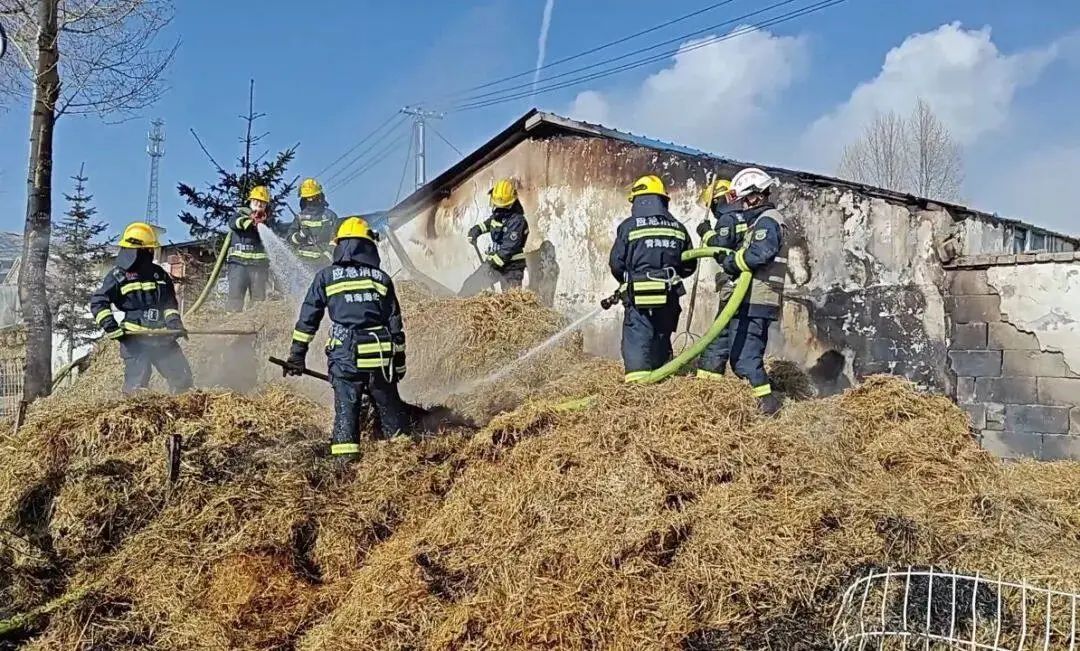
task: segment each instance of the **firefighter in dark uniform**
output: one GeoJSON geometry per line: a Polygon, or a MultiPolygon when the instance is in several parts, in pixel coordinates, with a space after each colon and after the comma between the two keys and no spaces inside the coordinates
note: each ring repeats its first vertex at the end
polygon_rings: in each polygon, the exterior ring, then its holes
{"type": "Polygon", "coordinates": [[[291,226],[288,235],[288,241],[295,248],[298,255],[314,272],[330,263],[333,246],[332,242],[338,225],[338,217],[329,207],[321,185],[314,178],[307,178],[301,184],[299,190],[300,211],[291,226]]]}
{"type": "Polygon", "coordinates": [[[154,249],[159,246],[155,230],[146,223],[134,222],[124,230],[115,266],[105,277],[99,289],[91,296],[90,308],[95,320],[109,338],[118,339],[124,366],[124,393],[147,387],[154,367],[164,377],[173,393],[182,393],[193,386],[192,371],[177,341],[184,330],[172,279],[164,269],[153,262],[154,249]],[[176,330],[179,334],[161,335],[140,335],[130,334],[160,329],[176,330]],[[124,320],[119,324],[112,312],[112,305],[124,313],[124,320]]]}
{"type": "Polygon", "coordinates": [[[458,296],[472,296],[492,287],[496,283],[501,283],[504,288],[521,288],[527,261],[524,250],[529,233],[529,229],[523,208],[518,199],[516,190],[510,179],[500,179],[489,192],[493,210],[491,216],[480,224],[472,226],[467,236],[470,243],[474,245],[481,234],[486,233],[490,235],[492,245],[481,267],[466,279],[458,296]]]}
{"type": "MultiPolygon", "coordinates": [[[[710,211],[715,223],[707,219],[701,222],[696,229],[703,247],[717,247],[728,250],[734,250],[739,247],[747,228],[740,206],[734,202],[731,193],[731,182],[726,179],[718,179],[707,187],[702,194],[701,201],[710,211]]],[[[698,378],[711,379],[725,374],[730,352],[730,331],[726,329],[707,346],[699,359],[699,367],[696,374],[698,378]]],[[[716,274],[715,283],[719,299],[718,312],[724,308],[733,291],[733,279],[722,270],[716,274]]],[[[721,264],[726,253],[722,252],[716,258],[721,264]]]]}
{"type": "Polygon", "coordinates": [[[293,340],[284,373],[297,376],[303,372],[308,348],[318,329],[325,311],[329,311],[331,325],[327,347],[328,367],[335,398],[335,415],[331,445],[331,455],[352,460],[359,454],[359,420],[362,408],[361,397],[366,392],[374,403],[384,438],[408,434],[407,412],[399,394],[397,384],[405,375],[405,338],[400,308],[390,276],[380,268],[380,257],[368,224],[361,217],[347,217],[338,229],[332,264],[317,272],[305,298],[293,334],[293,340]]]}
{"type": "Polygon", "coordinates": [[[230,312],[239,312],[244,309],[245,297],[249,292],[252,302],[265,300],[269,273],[269,257],[262,242],[257,225],[264,224],[274,229],[276,222],[269,211],[271,198],[268,188],[264,186],[257,186],[249,193],[249,205],[239,209],[237,216],[230,225],[232,232],[232,237],[227,262],[228,294],[226,310],[230,312]]]}
{"type": "Polygon", "coordinates": [[[625,307],[621,348],[627,382],[640,381],[672,358],[671,335],[676,329],[681,311],[679,298],[686,293],[681,280],[693,274],[697,266],[697,260],[682,261],[681,254],[690,247],[690,237],[685,227],[668,212],[669,199],[662,180],[655,175],[639,178],[632,187],[629,196],[632,205],[631,216],[620,224],[609,257],[610,272],[620,284],[621,295],[625,307]]]}
{"type": "Polygon", "coordinates": [[[732,192],[741,206],[747,227],[735,252],[724,257],[722,269],[733,278],[744,272],[752,273],[751,285],[737,313],[727,327],[732,367],[736,375],[749,381],[762,412],[771,415],[779,411],[782,405],[773,392],[763,363],[771,324],[781,317],[783,292],[787,270],[787,245],[783,234],[784,217],[770,199],[770,190],[778,181],[758,168],[746,168],[732,178],[732,192]]]}

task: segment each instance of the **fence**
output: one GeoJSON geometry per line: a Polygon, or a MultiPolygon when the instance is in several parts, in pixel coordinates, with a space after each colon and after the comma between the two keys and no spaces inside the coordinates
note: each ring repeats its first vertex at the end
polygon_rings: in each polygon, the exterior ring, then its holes
{"type": "Polygon", "coordinates": [[[24,357],[0,357],[0,418],[14,415],[22,396],[23,380],[23,370],[25,362],[24,357]]]}
{"type": "Polygon", "coordinates": [[[833,629],[834,644],[838,651],[874,649],[969,649],[973,651],[999,651],[1048,650],[1077,651],[1080,647],[1078,631],[1078,595],[1019,582],[952,572],[931,568],[872,569],[846,589],[833,629]]]}

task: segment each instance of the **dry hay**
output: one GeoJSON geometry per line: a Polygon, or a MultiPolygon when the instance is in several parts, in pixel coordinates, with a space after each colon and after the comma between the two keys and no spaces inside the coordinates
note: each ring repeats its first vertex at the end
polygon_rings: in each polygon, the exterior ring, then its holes
{"type": "Polygon", "coordinates": [[[542,305],[537,295],[529,291],[514,290],[502,293],[487,292],[471,298],[436,298],[404,307],[408,346],[409,374],[402,386],[403,394],[423,404],[442,403],[475,420],[483,422],[495,414],[518,405],[547,382],[586,359],[580,334],[573,333],[519,366],[513,363],[532,348],[560,331],[566,324],[565,317],[542,305]],[[506,375],[488,382],[483,379],[491,373],[508,369],[506,375]]]}
{"type": "Polygon", "coordinates": [[[1038,578],[1058,587],[1080,587],[1079,555],[1075,474],[1070,489],[1027,489],[970,440],[965,415],[946,399],[921,395],[907,382],[879,377],[837,398],[791,404],[777,421],[759,418],[744,386],[734,381],[704,383],[678,378],[655,388],[623,387],[605,393],[584,412],[528,408],[496,418],[478,437],[474,453],[485,461],[471,463],[438,511],[407,538],[403,534],[372,552],[344,602],[305,638],[305,649],[572,648],[830,648],[826,635],[841,590],[858,569],[870,564],[927,564],[1038,578]]]}
{"type": "Polygon", "coordinates": [[[344,468],[327,458],[326,434],[315,405],[278,385],[249,398],[230,393],[195,392],[176,397],[149,394],[89,407],[81,415],[38,409],[17,436],[1,439],[7,463],[0,469],[0,538],[20,544],[0,545],[0,617],[33,608],[60,594],[89,591],[51,616],[48,627],[30,648],[275,649],[293,640],[328,611],[349,585],[344,580],[362,561],[369,548],[392,535],[394,529],[432,509],[446,493],[463,461],[454,455],[464,439],[450,434],[414,446],[366,443],[361,464],[344,468]],[[169,487],[165,478],[163,440],[170,432],[182,435],[185,447],[180,481],[169,487]]]}
{"type": "MultiPolygon", "coordinates": [[[[497,401],[533,398],[473,434],[457,431],[415,442],[364,442],[361,463],[345,468],[326,458],[326,408],[296,394],[294,384],[277,384],[248,397],[226,392],[195,392],[177,397],[146,394],[116,401],[97,391],[39,403],[18,435],[0,435],[0,618],[66,594],[73,597],[41,621],[29,648],[277,649],[648,648],[722,649],[830,648],[826,634],[847,581],[868,566],[930,565],[1022,578],[1065,589],[1080,589],[1080,463],[1001,465],[975,446],[964,414],[946,398],[923,395],[907,382],[880,376],[833,398],[789,403],[778,419],[761,418],[745,383],[731,378],[705,382],[679,376],[654,387],[625,386],[618,362],[587,358],[573,341],[539,363],[534,374],[485,387],[494,398],[463,397],[463,403],[487,415],[497,401]],[[164,479],[163,438],[180,433],[186,446],[180,482],[170,488],[164,479]],[[566,400],[595,395],[579,409],[568,409],[566,400]]],[[[412,382],[434,378],[430,390],[498,367],[559,329],[563,322],[524,293],[466,299],[403,298],[409,331],[412,382]]],[[[286,345],[292,321],[267,304],[264,350],[286,345]]],[[[772,364],[778,388],[798,395],[807,385],[772,364]]]]}

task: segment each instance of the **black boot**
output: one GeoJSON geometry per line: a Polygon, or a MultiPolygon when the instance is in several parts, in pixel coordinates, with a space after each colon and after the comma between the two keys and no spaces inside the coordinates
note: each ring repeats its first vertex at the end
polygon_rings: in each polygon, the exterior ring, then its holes
{"type": "Polygon", "coordinates": [[[759,399],[759,410],[764,414],[768,416],[774,416],[781,410],[782,406],[781,400],[771,393],[764,396],[759,399]]]}

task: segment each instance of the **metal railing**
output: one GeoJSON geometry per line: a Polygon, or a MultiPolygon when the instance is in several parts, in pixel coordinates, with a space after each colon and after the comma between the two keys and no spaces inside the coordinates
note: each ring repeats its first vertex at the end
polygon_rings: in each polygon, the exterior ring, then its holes
{"type": "Polygon", "coordinates": [[[871,568],[845,591],[833,628],[833,642],[838,651],[874,649],[968,649],[974,651],[999,651],[1048,650],[1079,651],[1078,594],[1031,585],[1023,580],[1019,583],[980,575],[962,574],[930,567],[902,569],[871,568]]]}

